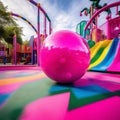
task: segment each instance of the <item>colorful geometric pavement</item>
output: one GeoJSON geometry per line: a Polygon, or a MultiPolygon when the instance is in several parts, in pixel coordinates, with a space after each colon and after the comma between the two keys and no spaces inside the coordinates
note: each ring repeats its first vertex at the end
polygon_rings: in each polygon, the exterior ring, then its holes
{"type": "Polygon", "coordinates": [[[73,84],[68,84],[64,85],[56,83],[56,82],[51,80],[42,72],[38,70],[18,70],[16,71],[1,71],[0,74],[0,120],[120,120],[120,75],[116,74],[104,73],[92,72],[88,72],[79,80],[73,84]]]}

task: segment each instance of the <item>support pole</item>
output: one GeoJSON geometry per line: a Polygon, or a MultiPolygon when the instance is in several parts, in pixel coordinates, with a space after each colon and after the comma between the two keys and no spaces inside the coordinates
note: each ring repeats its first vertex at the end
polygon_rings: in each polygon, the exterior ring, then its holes
{"type": "Polygon", "coordinates": [[[46,38],[46,16],[44,14],[44,35],[46,38]]]}
{"type": "Polygon", "coordinates": [[[120,14],[119,13],[118,10],[119,12],[118,7],[119,6],[116,6],[116,15],[120,14]]]}
{"type": "Polygon", "coordinates": [[[41,44],[40,39],[40,4],[39,2],[37,6],[38,8],[38,17],[37,21],[38,25],[38,33],[37,46],[37,63],[39,67],[40,65],[39,57],[40,53],[40,48],[41,44]]]}
{"type": "Polygon", "coordinates": [[[14,64],[17,65],[17,56],[16,51],[17,53],[16,48],[16,34],[14,34],[13,38],[13,42],[14,50],[13,48],[14,52],[14,64]]]}
{"type": "Polygon", "coordinates": [[[49,20],[49,35],[50,35],[52,30],[51,26],[51,22],[49,20]]]}

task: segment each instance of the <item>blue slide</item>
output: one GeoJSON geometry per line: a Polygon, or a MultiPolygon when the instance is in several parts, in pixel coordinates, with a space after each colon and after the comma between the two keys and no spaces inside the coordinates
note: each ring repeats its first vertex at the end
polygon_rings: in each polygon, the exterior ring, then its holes
{"type": "Polygon", "coordinates": [[[101,63],[96,66],[92,68],[91,69],[91,70],[98,71],[107,71],[107,68],[110,66],[114,59],[116,52],[116,51],[118,48],[119,39],[117,38],[116,37],[113,41],[111,46],[107,54],[101,63]]]}

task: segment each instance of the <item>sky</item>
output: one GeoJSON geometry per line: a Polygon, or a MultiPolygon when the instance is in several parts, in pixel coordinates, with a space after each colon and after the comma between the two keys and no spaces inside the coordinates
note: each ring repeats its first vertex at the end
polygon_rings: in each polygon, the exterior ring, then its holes
{"type": "MultiPolygon", "coordinates": [[[[76,26],[80,21],[85,20],[89,21],[89,16],[84,16],[84,14],[81,18],[80,13],[80,11],[84,8],[86,7],[89,8],[91,4],[90,0],[33,0],[39,3],[44,9],[48,15],[52,22],[52,28],[53,32],[60,30],[67,29],[75,32],[76,30],[76,26]]],[[[29,2],[26,0],[0,0],[2,1],[4,5],[8,7],[8,11],[16,13],[26,18],[27,19],[37,28],[37,8],[29,2]]],[[[19,18],[15,17],[14,18],[19,25],[19,26],[23,28],[23,40],[29,40],[32,35],[36,35],[36,34],[32,28],[24,21],[19,18]]],[[[108,3],[108,4],[119,1],[120,0],[101,0],[100,4],[103,5],[104,3],[108,3]]],[[[100,24],[104,23],[105,21],[105,19],[106,13],[102,13],[100,16],[99,23],[100,24]]],[[[41,26],[41,33],[43,33],[43,15],[41,12],[41,22],[40,20],[41,26]]],[[[116,10],[113,10],[113,14],[115,11],[116,10]]],[[[47,31],[48,33],[48,28],[47,31]]],[[[48,27],[48,24],[47,25],[48,27]]]]}

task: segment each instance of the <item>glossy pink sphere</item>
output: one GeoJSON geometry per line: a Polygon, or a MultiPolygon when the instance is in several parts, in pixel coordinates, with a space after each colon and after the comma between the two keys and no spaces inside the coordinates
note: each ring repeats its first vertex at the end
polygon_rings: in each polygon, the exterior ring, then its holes
{"type": "Polygon", "coordinates": [[[54,80],[60,83],[70,83],[75,81],[82,77],[85,73],[89,65],[90,61],[90,52],[87,44],[84,38],[83,38],[79,35],[76,33],[67,30],[63,30],[54,33],[47,37],[43,44],[42,49],[41,47],[40,59],[41,67],[45,74],[53,80],[54,80]]]}

